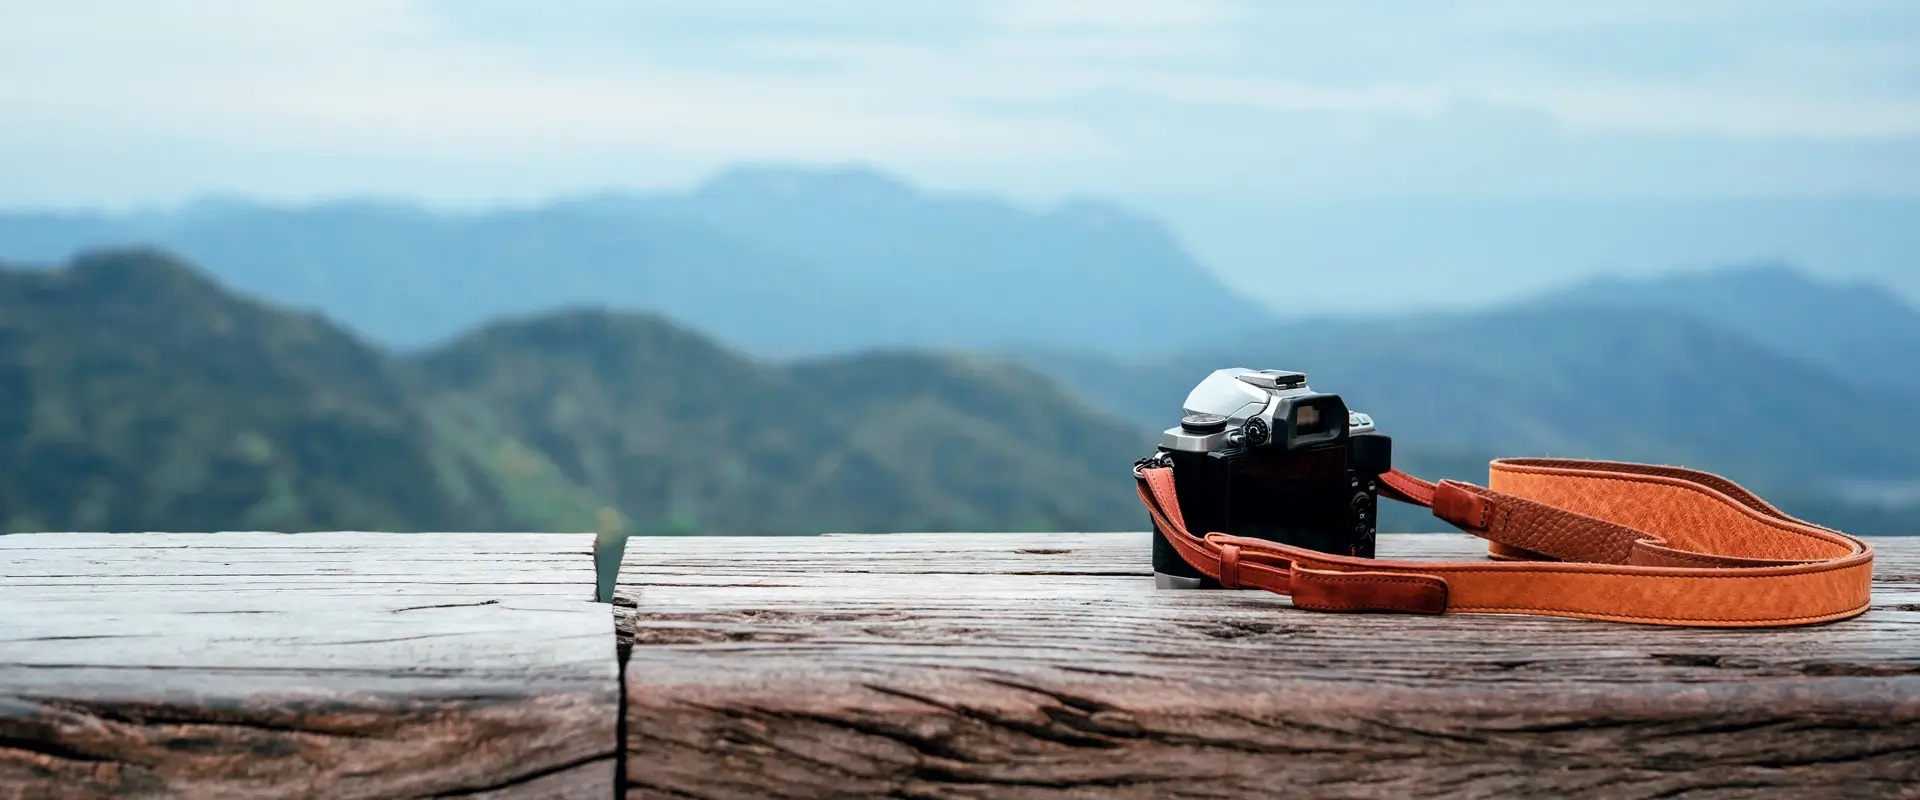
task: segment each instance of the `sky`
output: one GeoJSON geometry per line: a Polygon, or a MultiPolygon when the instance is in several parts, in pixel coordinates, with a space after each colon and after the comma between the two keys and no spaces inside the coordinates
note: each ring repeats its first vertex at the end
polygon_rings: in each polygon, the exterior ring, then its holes
{"type": "MultiPolygon", "coordinates": [[[[375,193],[457,208],[532,201],[580,192],[685,187],[732,163],[872,164],[932,189],[985,191],[1040,205],[1082,195],[1114,199],[1168,219],[1203,257],[1242,282],[1257,280],[1272,243],[1258,235],[1263,221],[1290,208],[1390,200],[1599,202],[1920,197],[1920,3],[1637,0],[1286,3],[1224,0],[669,2],[602,0],[220,0],[135,2],[0,0],[0,207],[128,208],[171,204],[214,192],[296,200],[375,193]]],[[[1693,259],[1734,258],[1741,252],[1706,248],[1693,259]]],[[[1680,259],[1657,249],[1625,259],[1680,259]]]]}

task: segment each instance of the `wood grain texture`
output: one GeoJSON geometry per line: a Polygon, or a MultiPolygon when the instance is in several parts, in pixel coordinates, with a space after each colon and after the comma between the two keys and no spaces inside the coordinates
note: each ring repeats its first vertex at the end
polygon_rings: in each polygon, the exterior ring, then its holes
{"type": "Polygon", "coordinates": [[[592,535],[492,534],[234,533],[226,534],[41,534],[0,536],[0,798],[187,797],[386,798],[390,797],[605,798],[615,794],[619,684],[609,606],[593,602],[592,535]]]}
{"type": "MultiPolygon", "coordinates": [[[[1823,626],[1757,631],[1658,628],[1579,620],[1488,615],[1335,615],[1300,611],[1266,592],[1157,592],[1150,583],[1146,534],[988,535],[632,540],[615,600],[628,653],[626,754],[629,797],[1272,797],[1504,796],[1519,793],[1616,797],[1823,796],[1920,798],[1920,539],[1878,539],[1875,608],[1861,618],[1823,626]]],[[[1384,537],[1382,552],[1398,558],[1483,558],[1481,540],[1448,534],[1384,537]]]]}

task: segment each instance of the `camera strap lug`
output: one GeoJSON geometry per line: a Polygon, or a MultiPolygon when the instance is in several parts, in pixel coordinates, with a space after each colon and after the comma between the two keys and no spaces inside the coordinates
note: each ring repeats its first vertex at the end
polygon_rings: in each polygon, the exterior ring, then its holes
{"type": "Polygon", "coordinates": [[[1150,469],[1170,468],[1172,464],[1171,456],[1166,451],[1156,451],[1155,453],[1137,460],[1133,466],[1133,474],[1136,479],[1145,479],[1143,470],[1150,469]]]}

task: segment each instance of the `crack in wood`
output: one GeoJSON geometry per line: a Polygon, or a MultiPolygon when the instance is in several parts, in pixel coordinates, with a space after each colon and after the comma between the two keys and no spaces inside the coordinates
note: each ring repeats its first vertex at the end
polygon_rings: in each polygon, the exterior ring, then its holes
{"type": "MultiPolygon", "coordinates": [[[[391,712],[381,712],[367,706],[342,702],[291,702],[268,708],[248,710],[135,702],[112,702],[41,698],[36,701],[45,709],[102,721],[134,726],[226,727],[277,733],[288,733],[356,739],[373,738],[392,729],[397,721],[391,712]]],[[[391,703],[396,709],[404,707],[405,701],[391,703]]]]}
{"type": "Polygon", "coordinates": [[[805,633],[729,628],[719,628],[688,626],[647,626],[635,626],[630,635],[632,643],[639,645],[676,645],[753,642],[760,643],[790,643],[804,641],[812,637],[805,633]]]}
{"type": "Polygon", "coordinates": [[[1748,789],[1766,789],[1779,790],[1792,784],[1751,780],[1729,780],[1715,783],[1711,786],[1680,786],[1644,796],[1648,800],[1665,800],[1703,794],[1724,795],[1733,790],[1748,789]]]}
{"type": "Polygon", "coordinates": [[[412,606],[395,609],[390,613],[397,613],[420,610],[448,608],[473,607],[495,605],[499,604],[499,599],[490,599],[484,601],[472,603],[456,603],[412,606]]]}
{"type": "Polygon", "coordinates": [[[1859,752],[1849,753],[1824,752],[1820,753],[1809,753],[1795,757],[1781,757],[1757,759],[1751,763],[1755,766],[1777,769],[1789,769],[1823,765],[1844,764],[1878,759],[1884,756],[1920,753],[1920,745],[1911,743],[1882,748],[1874,748],[1859,752]]]}
{"type": "Polygon", "coordinates": [[[1052,577],[1108,577],[1141,578],[1152,577],[1153,572],[1149,569],[1139,570],[1088,571],[1048,570],[1012,570],[1000,571],[997,575],[1052,577]]]}
{"type": "MultiPolygon", "coordinates": [[[[628,741],[629,719],[625,711],[628,704],[629,687],[626,679],[631,645],[630,639],[626,646],[616,646],[618,686],[615,726],[616,760],[614,766],[614,791],[613,800],[624,800],[632,783],[626,751],[628,741]]],[[[614,608],[614,617],[618,617],[620,610],[614,608]]]]}
{"type": "Polygon", "coordinates": [[[1196,633],[1213,639],[1230,640],[1253,637],[1264,637],[1277,634],[1276,638],[1282,639],[1291,637],[1301,631],[1297,628],[1279,624],[1247,620],[1229,619],[1214,622],[1194,629],[1196,633]]]}
{"type": "Polygon", "coordinates": [[[1065,672],[1112,677],[1147,679],[1152,680],[1161,680],[1161,677],[1144,673],[1088,667],[1070,664],[1064,664],[1054,667],[1065,672]]]}
{"type": "MultiPolygon", "coordinates": [[[[757,723],[769,720],[793,719],[828,727],[840,728],[860,734],[894,741],[924,755],[946,760],[965,762],[971,760],[965,753],[947,746],[943,740],[919,735],[906,728],[877,720],[800,711],[787,711],[753,707],[731,706],[716,706],[691,702],[687,705],[736,720],[757,723]]],[[[748,736],[749,743],[766,744],[765,736],[748,736]]],[[[846,771],[837,765],[829,765],[837,771],[846,771]]]]}
{"type": "Polygon", "coordinates": [[[572,770],[578,769],[617,758],[622,754],[617,750],[598,753],[543,768],[486,785],[474,787],[465,787],[437,792],[425,796],[429,798],[448,798],[469,797],[525,785],[535,781],[572,770]]]}
{"type": "Polygon", "coordinates": [[[23,735],[19,733],[8,734],[7,726],[0,725],[0,751],[12,751],[68,761],[96,764],[111,763],[115,760],[79,748],[62,744],[57,738],[46,736],[44,730],[37,736],[23,735]]]}
{"type": "Polygon", "coordinates": [[[1801,674],[1814,677],[1887,677],[1920,675],[1920,664],[1913,663],[1903,664],[1871,664],[1815,662],[1799,666],[1798,670],[1801,674]]]}
{"type": "Polygon", "coordinates": [[[660,794],[675,798],[690,798],[694,800],[705,800],[710,796],[687,792],[673,787],[649,782],[644,780],[631,779],[626,783],[627,793],[618,796],[623,797],[629,797],[642,791],[660,794]]]}
{"type": "Polygon", "coordinates": [[[912,772],[912,778],[929,782],[974,785],[1017,787],[1029,787],[1067,790],[1085,788],[1106,789],[1158,784],[1168,779],[1143,776],[1120,776],[1080,779],[1015,778],[971,773],[936,764],[917,765],[912,772]]]}
{"type": "MultiPolygon", "coordinates": [[[[1020,734],[1038,740],[1075,748],[1112,749],[1119,745],[1105,735],[1083,735],[1070,730],[1057,730],[1054,724],[1039,725],[962,704],[945,702],[929,696],[891,687],[868,683],[862,685],[873,691],[925,704],[982,724],[1020,734]]],[[[1054,718],[1049,717],[1049,723],[1058,723],[1054,718]]]]}

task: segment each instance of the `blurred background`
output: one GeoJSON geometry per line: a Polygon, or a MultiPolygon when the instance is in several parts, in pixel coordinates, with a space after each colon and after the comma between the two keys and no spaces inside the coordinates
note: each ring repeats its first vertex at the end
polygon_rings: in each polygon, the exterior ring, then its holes
{"type": "MultiPolygon", "coordinates": [[[[374,0],[0,3],[0,530],[569,530],[621,535],[968,530],[1145,530],[1127,473],[1206,373],[1224,367],[1301,369],[1394,435],[1399,466],[1422,475],[1484,481],[1489,457],[1547,455],[1677,463],[1734,477],[1801,517],[1861,534],[1920,533],[1920,4],[1900,2],[1049,2],[532,2],[374,0]]],[[[1386,518],[1399,531],[1443,527],[1410,510],[1386,518]]]]}

